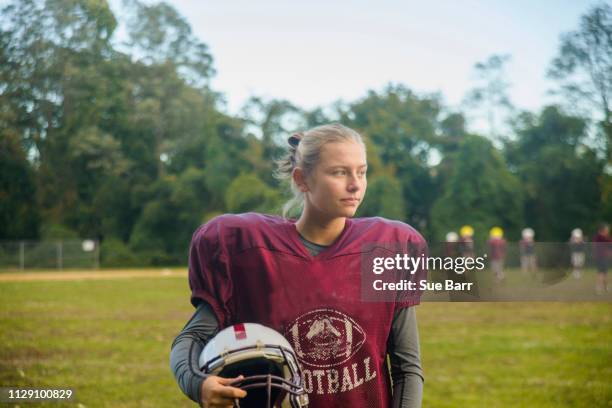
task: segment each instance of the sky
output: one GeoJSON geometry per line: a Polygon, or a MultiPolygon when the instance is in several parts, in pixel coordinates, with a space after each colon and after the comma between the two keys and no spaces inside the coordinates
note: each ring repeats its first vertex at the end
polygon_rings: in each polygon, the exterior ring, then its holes
{"type": "MultiPolygon", "coordinates": [[[[365,96],[368,90],[381,90],[390,82],[403,84],[420,94],[440,92],[450,109],[457,109],[468,90],[475,86],[473,64],[486,60],[491,54],[511,54],[506,78],[511,82],[510,96],[513,103],[520,109],[536,110],[556,100],[546,92],[556,85],[545,77],[547,69],[558,50],[560,34],[578,29],[580,17],[597,1],[578,0],[452,1],[299,1],[229,1],[171,0],[171,4],[187,19],[197,37],[209,46],[217,73],[212,82],[212,88],[225,95],[228,113],[236,113],[250,96],[286,99],[305,109],[329,105],[337,100],[352,101],[365,96]]],[[[114,10],[119,0],[112,0],[114,10]]]]}

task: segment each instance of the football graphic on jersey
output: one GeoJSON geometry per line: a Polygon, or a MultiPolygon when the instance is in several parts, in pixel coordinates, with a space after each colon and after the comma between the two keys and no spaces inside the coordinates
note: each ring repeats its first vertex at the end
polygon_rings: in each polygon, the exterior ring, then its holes
{"type": "Polygon", "coordinates": [[[363,330],[352,318],[338,311],[330,309],[319,309],[307,313],[299,317],[291,324],[286,332],[285,336],[293,346],[298,358],[303,362],[309,365],[319,367],[332,367],[347,361],[361,348],[365,341],[365,334],[363,330]]]}

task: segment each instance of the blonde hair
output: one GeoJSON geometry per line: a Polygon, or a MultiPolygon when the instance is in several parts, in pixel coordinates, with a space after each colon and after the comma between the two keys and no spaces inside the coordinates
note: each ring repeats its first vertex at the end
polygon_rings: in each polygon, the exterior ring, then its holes
{"type": "Polygon", "coordinates": [[[276,162],[277,166],[275,177],[281,180],[285,180],[289,181],[293,197],[283,205],[282,212],[284,218],[294,209],[302,210],[304,203],[304,193],[299,190],[292,177],[293,170],[297,167],[301,168],[305,176],[307,176],[312,173],[319,161],[322,148],[325,144],[350,141],[360,143],[365,150],[365,144],[360,134],[354,130],[339,123],[335,123],[318,126],[304,132],[295,133],[287,139],[288,145],[288,151],[281,159],[276,162]]]}

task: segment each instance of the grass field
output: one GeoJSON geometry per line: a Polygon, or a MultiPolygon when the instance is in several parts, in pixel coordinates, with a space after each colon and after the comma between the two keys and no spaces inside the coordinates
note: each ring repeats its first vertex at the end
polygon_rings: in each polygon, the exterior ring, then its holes
{"type": "MultiPolygon", "coordinates": [[[[171,342],[192,313],[186,277],[167,274],[157,277],[144,276],[102,280],[0,282],[0,386],[74,388],[78,402],[71,403],[25,403],[21,407],[195,407],[180,391],[169,370],[168,359],[171,342]]],[[[421,343],[421,353],[426,378],[423,407],[612,407],[612,303],[435,303],[425,302],[417,308],[421,343]]]]}

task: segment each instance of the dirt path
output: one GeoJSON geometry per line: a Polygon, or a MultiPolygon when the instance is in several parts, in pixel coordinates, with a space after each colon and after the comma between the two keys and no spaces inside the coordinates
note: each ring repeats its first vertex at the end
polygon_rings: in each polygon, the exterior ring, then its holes
{"type": "Polygon", "coordinates": [[[145,269],[131,270],[127,269],[111,270],[78,270],[50,272],[14,272],[0,273],[0,282],[46,281],[66,281],[89,280],[106,280],[149,277],[156,278],[179,277],[186,277],[188,272],[184,269],[175,268],[177,269],[145,269]]]}

